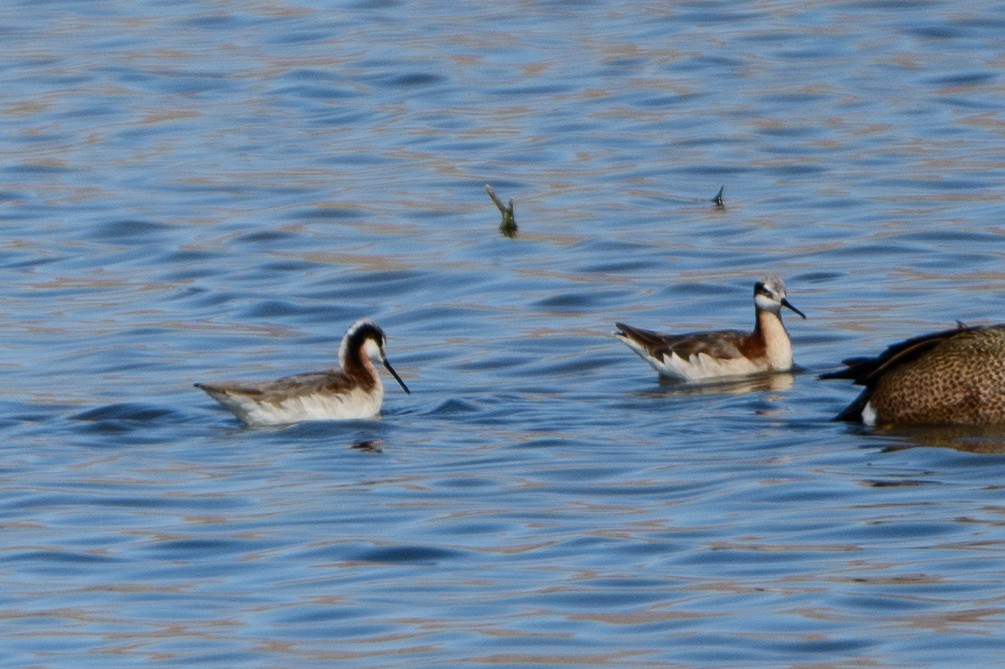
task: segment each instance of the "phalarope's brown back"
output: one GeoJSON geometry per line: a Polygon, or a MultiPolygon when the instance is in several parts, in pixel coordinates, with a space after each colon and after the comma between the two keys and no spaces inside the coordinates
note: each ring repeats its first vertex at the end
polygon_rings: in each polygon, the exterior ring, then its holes
{"type": "Polygon", "coordinates": [[[388,362],[383,349],[386,339],[383,330],[370,320],[363,319],[356,322],[347,330],[340,344],[339,355],[340,368],[294,375],[263,383],[199,383],[195,384],[233,413],[243,422],[252,426],[287,424],[310,420],[339,420],[369,418],[379,414],[383,398],[383,386],[379,375],[370,358],[377,357],[406,393],[411,392],[388,362]]]}
{"type": "Polygon", "coordinates": [[[847,368],[821,375],[823,379],[846,378],[866,387],[858,398],[838,415],[835,420],[859,421],[872,425],[982,425],[1005,424],[1005,325],[967,327],[961,326],[954,329],[918,336],[890,346],[878,356],[853,358],[843,361],[847,368]]]}
{"type": "Polygon", "coordinates": [[[806,318],[804,314],[787,301],[784,282],[776,276],[768,276],[754,285],[754,300],[756,312],[755,329],[750,333],[734,330],[698,332],[671,335],[633,327],[618,322],[616,336],[652,366],[660,375],[682,381],[698,381],[728,377],[737,377],[769,372],[788,372],[793,366],[791,341],[781,319],[780,310],[783,306],[806,318]]]}

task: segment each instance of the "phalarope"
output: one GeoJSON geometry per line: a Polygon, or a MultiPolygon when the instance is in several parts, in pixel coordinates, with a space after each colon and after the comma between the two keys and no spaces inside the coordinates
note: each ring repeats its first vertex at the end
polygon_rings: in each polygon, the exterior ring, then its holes
{"type": "Polygon", "coordinates": [[[768,276],[755,284],[753,293],[756,313],[755,329],[750,333],[734,330],[665,334],[617,323],[618,332],[613,333],[654,368],[660,375],[682,381],[698,381],[728,377],[737,377],[763,373],[789,371],[793,365],[791,341],[781,319],[780,309],[784,306],[806,319],[805,315],[787,300],[785,286],[782,280],[775,276],[768,276]]]}
{"type": "Polygon", "coordinates": [[[379,375],[370,358],[378,358],[407,394],[409,389],[390,365],[383,350],[386,338],[382,329],[369,319],[357,320],[346,332],[339,347],[340,367],[323,371],[298,374],[263,383],[196,383],[195,386],[203,390],[248,425],[255,426],[287,424],[310,420],[340,420],[369,418],[379,414],[383,398],[383,386],[379,375]]]}
{"type": "Polygon", "coordinates": [[[822,379],[847,378],[866,389],[834,419],[860,422],[870,425],[982,425],[1005,424],[1005,324],[981,327],[960,327],[916,337],[892,345],[875,357],[857,357],[844,360],[845,368],[820,375],[822,379]]]}

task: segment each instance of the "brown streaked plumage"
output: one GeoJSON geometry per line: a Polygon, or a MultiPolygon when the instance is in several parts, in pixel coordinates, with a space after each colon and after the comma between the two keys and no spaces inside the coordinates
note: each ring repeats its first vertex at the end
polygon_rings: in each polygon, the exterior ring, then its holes
{"type": "Polygon", "coordinates": [[[890,346],[876,357],[858,357],[845,360],[846,369],[820,375],[822,379],[846,378],[866,388],[835,420],[857,421],[877,425],[984,425],[1005,424],[1005,324],[991,326],[963,327],[918,336],[890,346]]]}
{"type": "Polygon", "coordinates": [[[754,295],[756,317],[754,330],[749,333],[737,330],[708,331],[679,334],[666,334],[616,323],[619,330],[614,334],[654,368],[660,375],[682,381],[699,381],[764,373],[790,371],[793,365],[791,342],[781,319],[780,311],[783,306],[795,312],[805,319],[805,315],[787,300],[784,282],[776,276],[768,276],[754,285],[754,295]]]}
{"type": "Polygon", "coordinates": [[[224,382],[195,384],[233,413],[244,423],[254,426],[287,424],[310,420],[371,418],[379,413],[383,398],[383,386],[379,375],[370,358],[377,357],[406,393],[411,392],[388,362],[383,350],[386,338],[381,328],[371,321],[363,319],[353,324],[344,335],[339,350],[340,367],[323,371],[298,374],[263,383],[224,382]]]}

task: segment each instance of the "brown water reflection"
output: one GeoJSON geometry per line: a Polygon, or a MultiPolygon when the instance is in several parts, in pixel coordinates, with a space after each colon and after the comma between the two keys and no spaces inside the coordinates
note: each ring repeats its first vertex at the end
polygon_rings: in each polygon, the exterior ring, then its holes
{"type": "Polygon", "coordinates": [[[894,427],[877,429],[874,434],[896,438],[901,444],[897,446],[888,446],[887,450],[914,447],[932,447],[949,448],[963,452],[994,455],[1005,454],[1005,426],[915,426],[911,427],[894,427]]]}

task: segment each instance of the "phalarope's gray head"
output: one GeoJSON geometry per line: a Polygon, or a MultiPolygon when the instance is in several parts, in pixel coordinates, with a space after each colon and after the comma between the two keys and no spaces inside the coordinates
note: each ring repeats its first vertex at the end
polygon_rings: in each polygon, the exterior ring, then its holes
{"type": "Polygon", "coordinates": [[[383,384],[370,358],[378,358],[407,394],[411,392],[389,363],[384,352],[386,338],[382,329],[370,320],[364,319],[356,322],[347,330],[340,344],[339,353],[340,368],[294,375],[263,383],[223,383],[195,384],[233,413],[244,423],[254,426],[287,424],[311,420],[337,420],[369,418],[379,414],[383,398],[383,384]]]}
{"type": "Polygon", "coordinates": [[[1005,325],[981,327],[961,327],[915,337],[890,346],[876,357],[858,357],[844,360],[845,369],[820,375],[822,379],[846,378],[866,388],[835,420],[859,421],[872,425],[1005,425],[1005,325]]]}
{"type": "Polygon", "coordinates": [[[679,334],[665,334],[616,323],[618,330],[614,334],[654,368],[660,375],[682,381],[699,381],[764,373],[789,371],[793,365],[791,342],[782,322],[780,313],[782,306],[790,309],[805,319],[805,315],[787,300],[784,282],[778,276],[768,276],[754,284],[754,299],[756,314],[755,327],[752,333],[734,330],[710,331],[679,334]]]}

